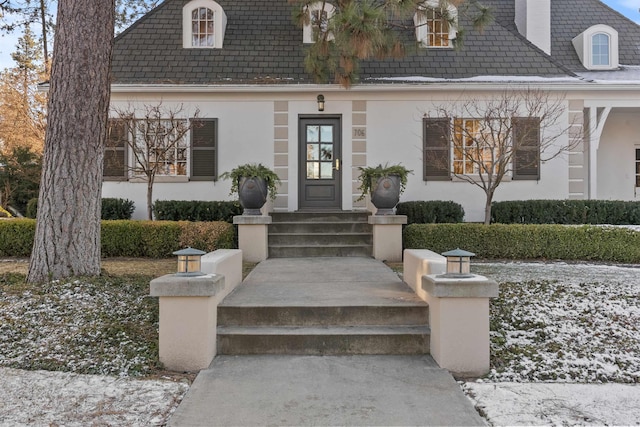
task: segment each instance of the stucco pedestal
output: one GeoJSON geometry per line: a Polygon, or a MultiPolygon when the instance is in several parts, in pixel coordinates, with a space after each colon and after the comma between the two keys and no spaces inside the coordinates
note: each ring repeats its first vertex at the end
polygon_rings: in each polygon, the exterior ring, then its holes
{"type": "Polygon", "coordinates": [[[243,260],[249,262],[260,262],[268,258],[268,226],[272,221],[272,216],[246,215],[242,215],[233,217],[233,223],[238,226],[238,244],[239,248],[243,253],[243,260]]]}
{"type": "Polygon", "coordinates": [[[373,225],[373,258],[383,261],[398,262],[402,261],[402,225],[407,224],[407,216],[403,215],[381,215],[379,216],[373,215],[368,217],[368,223],[373,225]]]}
{"type": "Polygon", "coordinates": [[[461,377],[475,377],[484,375],[489,371],[490,355],[489,328],[489,298],[498,297],[498,285],[495,281],[476,275],[470,278],[443,278],[436,275],[425,275],[422,279],[422,289],[426,292],[429,311],[431,333],[430,342],[431,355],[439,366],[461,377]]]}
{"type": "Polygon", "coordinates": [[[155,279],[150,282],[150,296],[159,297],[159,358],[167,369],[177,371],[194,371],[207,368],[216,354],[217,295],[224,289],[224,276],[216,274],[187,277],[170,274],[155,279]]]}

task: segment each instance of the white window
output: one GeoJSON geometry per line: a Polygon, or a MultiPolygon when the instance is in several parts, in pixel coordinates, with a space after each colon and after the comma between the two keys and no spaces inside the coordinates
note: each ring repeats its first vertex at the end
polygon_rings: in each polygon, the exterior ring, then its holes
{"type": "Polygon", "coordinates": [[[183,7],[183,48],[206,48],[210,49],[223,47],[223,41],[226,28],[226,15],[220,5],[212,0],[192,0],[183,7]]]}
{"type": "MultiPolygon", "coordinates": [[[[324,3],[324,10],[323,7],[323,2],[316,2],[307,7],[304,12],[308,14],[307,21],[303,27],[303,43],[308,44],[314,43],[329,30],[329,22],[335,11],[335,7],[329,3],[324,3]]],[[[326,35],[328,40],[333,40],[334,36],[330,33],[326,35]]]]}
{"type": "Polygon", "coordinates": [[[636,148],[635,151],[635,186],[636,188],[640,188],[640,148],[636,148]]]}
{"type": "Polygon", "coordinates": [[[484,120],[455,118],[453,128],[453,172],[458,175],[466,175],[477,174],[481,172],[480,167],[483,173],[495,174],[500,171],[494,169],[500,164],[497,160],[500,156],[500,150],[508,144],[505,136],[501,131],[507,127],[502,125],[496,120],[490,123],[484,120]]]}
{"type": "Polygon", "coordinates": [[[599,33],[592,36],[592,65],[597,66],[610,66],[610,39],[609,35],[603,33],[599,33]]]}
{"type": "Polygon", "coordinates": [[[457,9],[451,5],[446,8],[439,7],[439,0],[428,0],[422,4],[414,16],[414,22],[417,41],[421,43],[422,47],[433,48],[448,48],[452,47],[452,41],[456,38],[457,32],[456,24],[457,20],[457,9]]]}
{"type": "MultiPolygon", "coordinates": [[[[156,176],[187,176],[188,153],[189,149],[188,141],[187,120],[136,120],[135,125],[136,129],[134,154],[135,160],[141,167],[149,170],[154,169],[156,176]]],[[[134,168],[134,172],[139,172],[134,168]]]]}
{"type": "Polygon", "coordinates": [[[601,24],[592,26],[576,37],[572,41],[578,55],[585,68],[592,70],[609,70],[618,68],[619,64],[618,39],[618,32],[611,27],[601,24]]]}

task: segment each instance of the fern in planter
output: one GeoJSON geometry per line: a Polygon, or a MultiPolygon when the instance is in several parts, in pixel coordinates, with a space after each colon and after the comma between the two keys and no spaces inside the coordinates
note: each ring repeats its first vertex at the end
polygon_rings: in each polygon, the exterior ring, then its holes
{"type": "Polygon", "coordinates": [[[276,199],[278,185],[280,184],[280,180],[277,174],[263,164],[246,164],[237,166],[230,171],[226,172],[221,175],[221,179],[231,179],[232,183],[230,195],[238,194],[240,178],[260,178],[264,179],[267,185],[269,198],[272,200],[276,199]]]}
{"type": "Polygon", "coordinates": [[[408,179],[408,175],[414,173],[400,164],[389,166],[387,162],[384,166],[380,164],[374,167],[360,167],[360,176],[359,174],[360,187],[358,188],[362,193],[358,200],[363,200],[367,194],[371,194],[374,189],[376,184],[379,179],[391,176],[398,176],[400,180],[400,195],[405,191],[408,179]]]}

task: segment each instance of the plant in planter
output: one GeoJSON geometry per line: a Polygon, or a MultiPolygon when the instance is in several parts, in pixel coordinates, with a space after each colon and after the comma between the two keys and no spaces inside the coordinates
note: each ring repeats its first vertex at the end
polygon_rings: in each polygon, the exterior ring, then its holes
{"type": "Polygon", "coordinates": [[[231,179],[232,183],[230,195],[237,193],[243,210],[243,215],[261,215],[260,210],[267,200],[267,197],[272,200],[276,199],[277,191],[277,187],[280,183],[280,179],[275,172],[261,164],[244,164],[234,168],[229,172],[225,172],[220,177],[224,179],[231,179]]]}
{"type": "Polygon", "coordinates": [[[401,193],[405,190],[409,174],[414,172],[399,164],[390,166],[380,164],[375,167],[360,167],[360,176],[359,174],[360,186],[358,189],[363,192],[358,200],[362,200],[368,194],[370,194],[372,203],[377,209],[376,215],[392,215],[394,207],[398,204],[401,193]]]}

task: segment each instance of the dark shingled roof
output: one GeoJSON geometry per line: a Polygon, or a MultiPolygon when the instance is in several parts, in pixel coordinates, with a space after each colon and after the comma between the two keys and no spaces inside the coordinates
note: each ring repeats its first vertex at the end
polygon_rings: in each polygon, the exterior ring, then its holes
{"type": "MultiPolygon", "coordinates": [[[[223,49],[183,49],[182,44],[182,8],[189,0],[167,0],[116,38],[113,56],[113,83],[159,84],[216,84],[313,83],[303,66],[304,50],[302,31],[292,23],[292,6],[285,0],[218,0],[228,17],[223,49]]],[[[547,56],[518,33],[513,23],[514,11],[514,0],[484,0],[483,4],[491,7],[496,20],[481,32],[475,31],[466,17],[460,16],[461,24],[466,30],[464,47],[460,52],[449,49],[420,49],[401,59],[363,61],[360,73],[362,82],[377,82],[379,78],[416,76],[451,79],[485,76],[534,76],[547,77],[568,76],[583,69],[570,40],[593,24],[607,24],[619,31],[620,51],[620,63],[627,65],[640,64],[640,56],[637,49],[640,44],[640,27],[607,7],[598,0],[552,0],[552,57],[547,56]]]]}

